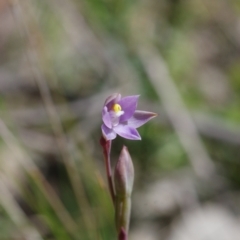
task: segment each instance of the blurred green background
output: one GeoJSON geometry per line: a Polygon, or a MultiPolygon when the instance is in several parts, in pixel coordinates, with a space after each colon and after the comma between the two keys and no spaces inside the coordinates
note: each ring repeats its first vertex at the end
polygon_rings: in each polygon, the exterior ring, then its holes
{"type": "Polygon", "coordinates": [[[128,146],[134,163],[136,175],[133,194],[132,215],[129,240],[240,240],[240,126],[240,0],[131,0],[0,0],[0,240],[71,239],[89,240],[98,239],[109,240],[116,239],[114,223],[114,212],[108,191],[101,148],[99,144],[102,107],[105,99],[114,92],[120,92],[123,96],[141,94],[138,108],[158,113],[158,117],[139,129],[143,141],[129,141],[118,137],[113,143],[113,167],[123,145],[128,146]]]}

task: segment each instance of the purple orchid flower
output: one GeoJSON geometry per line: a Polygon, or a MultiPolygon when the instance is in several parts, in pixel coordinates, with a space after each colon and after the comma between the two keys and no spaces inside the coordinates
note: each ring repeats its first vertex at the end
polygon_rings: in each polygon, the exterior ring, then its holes
{"type": "Polygon", "coordinates": [[[112,140],[116,138],[117,134],[122,137],[127,139],[134,140],[141,140],[141,137],[136,129],[158,115],[152,112],[142,111],[136,110],[138,101],[139,95],[125,97],[121,98],[121,94],[115,93],[106,99],[102,112],[102,118],[103,122],[102,127],[102,134],[106,140],[112,140]]]}

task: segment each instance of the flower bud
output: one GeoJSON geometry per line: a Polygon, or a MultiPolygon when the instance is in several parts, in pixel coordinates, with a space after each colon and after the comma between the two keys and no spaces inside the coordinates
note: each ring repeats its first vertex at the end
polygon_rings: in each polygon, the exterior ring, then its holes
{"type": "Polygon", "coordinates": [[[128,151],[127,147],[124,146],[122,150],[119,158],[115,168],[114,176],[114,180],[115,186],[116,196],[121,197],[131,196],[132,188],[133,188],[134,176],[134,169],[131,157],[128,151]]]}
{"type": "Polygon", "coordinates": [[[134,170],[132,161],[129,153],[126,147],[124,146],[121,152],[120,156],[116,165],[114,174],[115,192],[115,218],[117,230],[120,234],[121,229],[124,229],[127,237],[127,235],[129,227],[131,210],[131,195],[133,186],[134,178],[134,170]]]}

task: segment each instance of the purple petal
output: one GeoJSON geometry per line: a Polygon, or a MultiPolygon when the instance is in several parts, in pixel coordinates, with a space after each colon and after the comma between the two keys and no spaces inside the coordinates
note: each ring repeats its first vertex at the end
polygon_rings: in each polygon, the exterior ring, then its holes
{"type": "Polygon", "coordinates": [[[102,133],[105,139],[108,140],[112,140],[116,138],[116,133],[111,129],[110,129],[106,126],[104,125],[106,124],[102,124],[101,129],[102,129],[102,133]]]}
{"type": "Polygon", "coordinates": [[[127,125],[119,124],[118,126],[114,127],[114,131],[119,135],[124,138],[132,140],[141,140],[141,138],[137,130],[133,127],[131,127],[127,125]]]}
{"type": "Polygon", "coordinates": [[[134,95],[136,96],[130,96],[122,98],[118,103],[121,107],[124,112],[124,113],[120,118],[120,122],[126,121],[133,116],[134,113],[137,107],[137,103],[138,101],[139,95],[134,95]]]}
{"type": "Polygon", "coordinates": [[[107,98],[104,104],[104,106],[107,106],[108,110],[111,110],[112,105],[117,102],[121,99],[121,94],[117,93],[115,93],[113,94],[107,98]]]}
{"type": "Polygon", "coordinates": [[[111,129],[112,127],[112,123],[110,115],[108,111],[107,112],[107,107],[105,106],[102,111],[102,119],[104,123],[107,127],[111,129]]]}
{"type": "Polygon", "coordinates": [[[153,118],[157,116],[157,114],[152,112],[142,111],[137,110],[133,115],[128,121],[127,124],[132,127],[137,128],[141,126],[153,118]]]}

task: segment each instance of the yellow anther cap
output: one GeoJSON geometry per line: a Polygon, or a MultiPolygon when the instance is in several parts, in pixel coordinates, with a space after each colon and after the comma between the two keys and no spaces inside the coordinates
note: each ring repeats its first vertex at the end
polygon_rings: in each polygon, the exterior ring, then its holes
{"type": "Polygon", "coordinates": [[[120,111],[121,111],[121,106],[118,104],[114,104],[112,108],[115,113],[116,111],[116,113],[120,111]]]}

